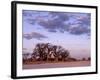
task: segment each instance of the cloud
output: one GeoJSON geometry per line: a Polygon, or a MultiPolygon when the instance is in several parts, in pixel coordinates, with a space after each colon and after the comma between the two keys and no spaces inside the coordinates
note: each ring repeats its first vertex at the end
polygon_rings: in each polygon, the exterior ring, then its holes
{"type": "Polygon", "coordinates": [[[29,40],[34,38],[40,40],[44,38],[47,38],[47,36],[45,36],[42,34],[35,32],[33,32],[29,34],[24,34],[23,36],[24,38],[29,40]]]}
{"type": "Polygon", "coordinates": [[[61,21],[58,19],[50,20],[48,19],[47,21],[43,20],[39,21],[39,23],[38,24],[42,26],[46,29],[56,29],[63,25],[62,21],[61,21]]]}
{"type": "Polygon", "coordinates": [[[71,27],[73,28],[69,29],[69,33],[77,35],[86,34],[90,32],[90,30],[85,27],[78,26],[76,27],[71,27]]]}
{"type": "MultiPolygon", "coordinates": [[[[56,17],[56,15],[54,16],[57,18],[54,18],[54,17],[47,20],[42,19],[39,21],[38,22],[39,25],[46,29],[48,29],[48,31],[52,32],[56,32],[56,30],[62,30],[60,29],[64,30],[67,30],[67,26],[69,26],[63,22],[65,21],[64,17],[62,18],[61,19],[62,14],[60,17],[56,17]]],[[[67,18],[66,20],[68,20],[67,18]]],[[[59,15],[60,15],[60,14],[59,13],[59,15]]]]}
{"type": "Polygon", "coordinates": [[[69,19],[69,17],[67,13],[61,12],[51,12],[49,13],[52,17],[53,18],[57,17],[55,18],[58,19],[62,21],[70,20],[69,19]]]}
{"type": "Polygon", "coordinates": [[[91,26],[90,25],[91,19],[91,14],[88,14],[88,13],[84,16],[80,16],[77,20],[80,24],[87,25],[91,26]]]}
{"type": "Polygon", "coordinates": [[[77,14],[72,16],[73,18],[74,16],[75,21],[71,24],[70,25],[69,29],[69,33],[76,35],[87,34],[87,36],[90,36],[91,33],[90,33],[91,19],[91,14],[87,13],[82,13],[84,14],[79,13],[81,14],[78,13],[77,14]]]}
{"type": "MultiPolygon", "coordinates": [[[[47,31],[55,33],[58,31],[62,33],[67,32],[71,33],[69,34],[78,35],[85,34],[90,35],[91,18],[91,14],[89,13],[79,13],[75,12],[77,13],[73,12],[54,12],[38,11],[29,11],[25,10],[27,11],[23,11],[23,15],[31,16],[33,17],[28,17],[27,19],[28,23],[32,24],[30,25],[35,25],[35,23],[36,23],[42,27],[42,28],[47,29],[47,31]]],[[[42,36],[40,33],[37,38],[36,34],[37,35],[35,32],[36,35],[33,34],[29,35],[31,34],[27,34],[24,36],[28,38],[26,39],[30,39],[33,38],[34,35],[34,39],[35,38],[39,39],[46,36],[42,36]]]]}
{"type": "Polygon", "coordinates": [[[56,30],[58,30],[63,33],[64,32],[66,31],[70,33],[71,34],[77,35],[90,33],[90,27],[89,29],[90,25],[91,15],[87,13],[70,13],[72,14],[68,13],[64,13],[54,12],[50,12],[51,18],[47,20],[42,19],[37,23],[43,27],[43,28],[48,29],[49,32],[56,32],[56,30]]]}
{"type": "Polygon", "coordinates": [[[27,10],[23,10],[22,12],[23,16],[32,17],[33,11],[27,10]]]}
{"type": "Polygon", "coordinates": [[[36,20],[34,19],[29,19],[31,18],[27,19],[27,22],[33,25],[35,24],[36,20]]]}
{"type": "Polygon", "coordinates": [[[49,29],[48,31],[51,32],[55,32],[53,33],[57,32],[57,31],[53,29],[49,29]]]}
{"type": "Polygon", "coordinates": [[[67,14],[59,12],[49,12],[48,16],[49,17],[45,19],[44,17],[40,17],[42,18],[38,20],[38,24],[40,25],[46,29],[51,29],[47,31],[49,31],[59,29],[65,25],[64,22],[65,21],[69,19],[69,16],[68,18],[67,14]],[[46,21],[46,19],[47,19],[47,20],[46,21]]]}

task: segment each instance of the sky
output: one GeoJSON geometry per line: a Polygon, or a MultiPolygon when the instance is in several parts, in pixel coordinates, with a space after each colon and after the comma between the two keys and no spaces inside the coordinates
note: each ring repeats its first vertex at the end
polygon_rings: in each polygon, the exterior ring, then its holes
{"type": "Polygon", "coordinates": [[[91,15],[90,13],[86,13],[68,12],[58,12],[40,11],[28,10],[24,10],[22,11],[22,15],[23,33],[23,53],[28,53],[26,52],[32,53],[32,52],[34,48],[37,43],[50,43],[54,45],[59,45],[66,49],[67,50],[69,50],[71,56],[75,58],[80,59],[84,57],[88,58],[89,57],[90,57],[91,50],[90,46],[91,40],[91,15]]]}

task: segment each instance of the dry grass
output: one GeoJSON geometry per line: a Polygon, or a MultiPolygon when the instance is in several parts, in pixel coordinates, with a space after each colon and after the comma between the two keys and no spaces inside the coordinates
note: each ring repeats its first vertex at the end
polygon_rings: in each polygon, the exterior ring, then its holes
{"type": "Polygon", "coordinates": [[[68,61],[64,62],[60,61],[59,62],[53,61],[55,62],[49,62],[45,63],[47,62],[43,62],[41,63],[40,61],[38,62],[27,64],[23,64],[23,69],[35,69],[48,68],[54,68],[67,67],[77,67],[90,66],[91,65],[91,61],[74,61],[66,62],[68,61]]]}

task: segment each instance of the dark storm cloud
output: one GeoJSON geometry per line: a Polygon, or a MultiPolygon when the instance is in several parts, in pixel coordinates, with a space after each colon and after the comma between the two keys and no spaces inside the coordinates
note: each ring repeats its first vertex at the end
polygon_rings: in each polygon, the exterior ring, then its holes
{"type": "Polygon", "coordinates": [[[36,32],[33,32],[29,34],[24,34],[23,36],[24,38],[29,40],[34,38],[40,40],[44,38],[46,38],[48,37],[36,32]]]}

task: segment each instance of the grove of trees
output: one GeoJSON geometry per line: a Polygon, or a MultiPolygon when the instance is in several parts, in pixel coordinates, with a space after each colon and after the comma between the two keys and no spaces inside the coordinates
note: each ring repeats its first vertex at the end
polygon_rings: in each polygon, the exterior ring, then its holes
{"type": "MultiPolygon", "coordinates": [[[[32,53],[30,58],[27,60],[34,61],[67,61],[67,59],[68,59],[70,55],[69,51],[60,46],[49,44],[51,43],[38,43],[33,50],[33,53],[32,53]]],[[[28,58],[24,59],[22,60],[24,61],[28,58]]],[[[27,55],[26,54],[26,56],[27,56],[27,55]]]]}

